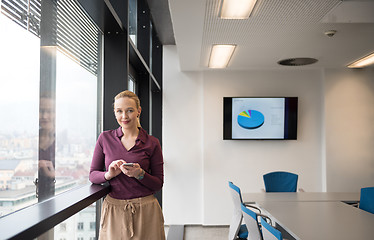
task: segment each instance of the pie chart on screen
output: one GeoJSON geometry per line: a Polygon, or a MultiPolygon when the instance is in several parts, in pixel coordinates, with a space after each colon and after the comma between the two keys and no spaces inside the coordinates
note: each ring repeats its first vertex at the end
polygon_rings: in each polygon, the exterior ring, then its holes
{"type": "Polygon", "coordinates": [[[237,120],[238,124],[243,128],[248,129],[254,129],[258,128],[262,126],[264,122],[264,116],[261,112],[254,110],[247,110],[239,113],[237,120]]]}

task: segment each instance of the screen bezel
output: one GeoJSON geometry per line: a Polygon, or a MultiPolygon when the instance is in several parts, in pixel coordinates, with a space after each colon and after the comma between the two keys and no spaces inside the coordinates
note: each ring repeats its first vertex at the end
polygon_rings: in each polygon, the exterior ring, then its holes
{"type": "Polygon", "coordinates": [[[298,125],[297,127],[298,119],[298,97],[256,97],[254,96],[250,97],[223,97],[223,140],[297,140],[297,133],[298,125]],[[284,134],[284,138],[236,138],[232,139],[232,99],[236,98],[281,98],[285,99],[285,111],[284,134]]]}

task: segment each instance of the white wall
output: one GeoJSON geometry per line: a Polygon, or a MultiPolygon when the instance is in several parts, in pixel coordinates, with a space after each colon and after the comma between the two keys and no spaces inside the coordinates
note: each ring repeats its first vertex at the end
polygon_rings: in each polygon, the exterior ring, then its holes
{"type": "MultiPolygon", "coordinates": [[[[374,111],[369,109],[374,97],[370,80],[374,74],[368,76],[359,84],[354,84],[355,77],[350,77],[350,83],[339,86],[345,90],[336,88],[341,76],[332,70],[326,73],[318,70],[256,71],[232,71],[180,72],[176,46],[164,46],[163,107],[163,148],[165,164],[165,184],[163,194],[164,203],[163,207],[166,224],[184,224],[229,225],[231,217],[232,204],[228,189],[228,181],[232,181],[240,187],[243,192],[260,192],[263,187],[262,175],[270,171],[283,170],[299,173],[299,186],[310,192],[327,190],[354,191],[365,182],[372,181],[373,172],[373,161],[369,158],[374,155],[374,150],[365,143],[355,143],[352,149],[343,145],[340,135],[334,135],[339,129],[334,123],[337,117],[340,121],[348,121],[336,112],[335,104],[346,106],[340,102],[345,97],[340,94],[342,90],[346,95],[354,85],[357,91],[368,86],[366,93],[355,100],[351,105],[353,109],[360,102],[365,102],[365,107],[356,113],[359,114],[368,112],[374,116],[374,111]],[[247,141],[223,140],[223,99],[226,96],[299,96],[298,140],[279,141],[247,141]],[[358,164],[361,160],[368,169],[361,174],[362,168],[358,168],[347,180],[345,172],[330,166],[340,164],[342,168],[350,169],[352,164],[338,162],[346,152],[353,152],[350,156],[344,157],[345,161],[349,161],[355,154],[364,152],[366,158],[359,156],[358,164]],[[337,188],[342,179],[353,184],[337,188]],[[342,146],[338,155],[334,150],[342,146]]],[[[364,140],[371,141],[374,129],[369,119],[359,122],[367,126],[362,128],[371,133],[364,140]]]]}
{"type": "Polygon", "coordinates": [[[202,139],[202,127],[203,107],[201,103],[203,102],[202,93],[202,75],[198,73],[184,73],[179,71],[179,64],[175,47],[164,47],[164,74],[163,78],[167,79],[163,84],[163,152],[165,165],[164,169],[165,173],[165,181],[163,191],[163,208],[166,224],[171,223],[175,224],[196,223],[200,223],[202,216],[202,191],[203,171],[202,150],[203,146],[202,139]]]}
{"type": "Polygon", "coordinates": [[[374,81],[374,68],[361,70],[343,70],[339,71],[335,70],[330,70],[326,71],[326,83],[325,88],[326,108],[326,149],[327,191],[356,191],[362,187],[374,186],[374,81]]]}
{"type": "Polygon", "coordinates": [[[204,135],[203,142],[204,146],[203,151],[203,187],[204,193],[203,197],[204,209],[203,224],[227,224],[232,211],[228,206],[232,205],[231,198],[228,192],[228,180],[232,181],[240,187],[243,192],[260,192],[263,185],[262,175],[270,171],[281,170],[289,171],[299,174],[299,185],[307,191],[322,191],[321,176],[321,134],[322,122],[321,109],[322,105],[321,76],[319,71],[250,71],[246,72],[205,72],[203,81],[204,95],[204,116],[203,123],[204,135]],[[222,140],[223,112],[223,100],[224,96],[299,96],[298,140],[280,141],[281,140],[263,141],[222,140]]]}

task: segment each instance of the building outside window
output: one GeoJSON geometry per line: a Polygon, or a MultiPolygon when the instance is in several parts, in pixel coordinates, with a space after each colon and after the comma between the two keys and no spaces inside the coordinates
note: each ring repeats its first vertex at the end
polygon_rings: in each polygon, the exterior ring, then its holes
{"type": "Polygon", "coordinates": [[[90,222],[90,230],[95,230],[96,228],[96,222],[90,222]]]}
{"type": "Polygon", "coordinates": [[[84,230],[84,223],[82,222],[78,222],[77,229],[80,230],[84,230]]]}
{"type": "MultiPolygon", "coordinates": [[[[1,0],[0,27],[0,39],[0,110],[1,114],[0,121],[0,217],[45,200],[60,193],[89,183],[88,179],[89,169],[98,132],[98,104],[100,100],[101,64],[102,34],[92,21],[80,8],[75,1],[56,0],[1,0]]],[[[47,239],[73,239],[69,236],[76,236],[76,223],[73,229],[64,222],[60,225],[44,234],[47,239]]],[[[96,213],[94,204],[83,211],[88,222],[94,222],[96,213]]],[[[79,221],[79,213],[68,220],[75,222],[79,221]]],[[[86,236],[95,236],[95,231],[90,230],[86,236]]],[[[83,230],[84,222],[77,226],[83,230]]]]}
{"type": "Polygon", "coordinates": [[[66,227],[66,223],[62,223],[58,225],[60,226],[60,231],[62,232],[66,232],[67,231],[66,227]]]}
{"type": "Polygon", "coordinates": [[[2,113],[0,131],[0,217],[72,188],[88,183],[88,175],[91,158],[97,135],[97,115],[98,83],[101,79],[100,70],[101,33],[74,1],[54,1],[26,0],[1,0],[0,32],[7,33],[0,36],[0,63],[2,67],[0,74],[0,109],[2,113]],[[55,19],[56,25],[43,26],[41,19],[48,23],[55,19]],[[75,19],[81,19],[81,23],[75,19]]]}

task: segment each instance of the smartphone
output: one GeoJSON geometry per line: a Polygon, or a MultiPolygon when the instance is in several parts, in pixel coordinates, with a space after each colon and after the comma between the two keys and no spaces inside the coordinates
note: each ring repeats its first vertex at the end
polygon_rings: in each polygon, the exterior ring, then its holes
{"type": "Polygon", "coordinates": [[[121,165],[126,166],[133,166],[135,164],[133,163],[124,163],[121,165]]]}

